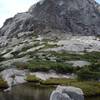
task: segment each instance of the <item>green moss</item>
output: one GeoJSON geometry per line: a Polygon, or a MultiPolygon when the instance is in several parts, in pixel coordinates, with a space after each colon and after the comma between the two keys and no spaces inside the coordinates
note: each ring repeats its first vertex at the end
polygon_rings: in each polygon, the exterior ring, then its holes
{"type": "Polygon", "coordinates": [[[73,81],[73,83],[78,81],[73,79],[60,78],[62,79],[58,78],[51,78],[45,81],[41,81],[43,82],[40,84],[48,85],[70,85],[73,81]]]}
{"type": "Polygon", "coordinates": [[[43,82],[40,84],[47,85],[61,85],[70,86],[74,86],[82,89],[84,93],[85,96],[91,96],[96,95],[100,95],[100,82],[92,81],[81,81],[73,79],[63,79],[65,78],[61,79],[55,78],[56,79],[52,78],[45,81],[41,81],[43,82]]]}
{"type": "Polygon", "coordinates": [[[53,48],[58,47],[58,46],[59,45],[55,44],[44,43],[45,47],[44,46],[45,49],[49,48],[53,48]]]}
{"type": "Polygon", "coordinates": [[[0,77],[0,90],[4,90],[4,89],[8,88],[7,82],[5,81],[0,77]]]}
{"type": "Polygon", "coordinates": [[[31,82],[38,83],[42,80],[38,78],[34,75],[28,75],[26,79],[27,82],[31,82]]]}
{"type": "Polygon", "coordinates": [[[100,82],[91,81],[87,82],[89,81],[85,81],[81,82],[71,83],[72,86],[78,87],[82,89],[86,97],[87,96],[100,95],[100,82]]]}
{"type": "Polygon", "coordinates": [[[38,85],[38,87],[56,87],[58,85],[72,86],[80,88],[83,90],[85,96],[95,96],[99,95],[100,97],[100,82],[92,81],[80,81],[75,79],[71,79],[61,78],[62,79],[56,78],[51,78],[47,80],[44,81],[36,78],[35,76],[29,76],[29,80],[33,80],[31,81],[27,81],[30,83],[31,82],[35,83],[33,82],[36,82],[40,84],[36,84],[33,86],[38,85]]]}

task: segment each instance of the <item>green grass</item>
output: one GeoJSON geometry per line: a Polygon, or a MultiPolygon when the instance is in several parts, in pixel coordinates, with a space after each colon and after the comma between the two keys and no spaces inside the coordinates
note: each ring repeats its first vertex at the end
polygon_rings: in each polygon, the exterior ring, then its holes
{"type": "Polygon", "coordinates": [[[73,71],[73,67],[69,64],[58,62],[49,61],[39,60],[34,60],[30,61],[28,65],[28,69],[30,69],[32,71],[46,71],[46,72],[52,69],[53,70],[57,71],[55,72],[63,73],[67,73],[65,72],[72,73],[73,71]]]}
{"type": "MultiPolygon", "coordinates": [[[[30,76],[32,77],[28,77],[30,78],[28,79],[33,81],[27,81],[30,83],[31,82],[36,83],[35,82],[39,83],[37,85],[41,87],[57,87],[57,85],[72,86],[80,88],[83,90],[85,96],[100,96],[100,82],[92,81],[80,81],[75,79],[71,79],[61,78],[62,79],[56,78],[52,78],[45,80],[40,80],[34,76],[30,76]]],[[[33,84],[35,85],[37,84],[33,84]]]]}
{"type": "Polygon", "coordinates": [[[31,70],[29,71],[34,71],[34,72],[38,71],[49,72],[47,71],[53,70],[57,72],[58,73],[73,73],[77,74],[79,79],[84,80],[98,80],[100,77],[100,68],[99,57],[97,56],[96,58],[95,55],[98,55],[100,54],[96,52],[94,54],[94,51],[92,56],[91,53],[89,53],[87,54],[91,56],[87,56],[86,54],[83,55],[79,54],[75,54],[63,52],[43,52],[42,57],[44,57],[44,59],[42,59],[35,51],[34,53],[36,54],[30,54],[33,58],[34,56],[33,60],[32,60],[25,64],[17,63],[15,66],[18,68],[23,68],[31,70]],[[67,60],[73,60],[71,59],[77,60],[75,59],[85,60],[87,59],[92,61],[91,65],[85,66],[81,68],[78,67],[74,67],[70,64],[64,62],[67,60]],[[55,57],[56,61],[51,61],[50,57],[55,57]],[[93,60],[93,59],[97,59],[98,60],[93,60]],[[89,58],[91,59],[88,59],[89,58]]]}
{"type": "Polygon", "coordinates": [[[89,53],[85,52],[84,54],[78,54],[66,52],[65,51],[61,52],[49,51],[47,52],[50,54],[52,55],[50,56],[55,56],[55,57],[65,61],[67,60],[71,61],[69,60],[84,60],[88,61],[92,63],[97,62],[99,60],[100,62],[100,52],[87,52],[89,53]]]}
{"type": "Polygon", "coordinates": [[[89,53],[85,53],[82,57],[84,59],[85,59],[90,62],[93,63],[97,62],[99,60],[100,62],[100,52],[87,52],[89,53]]]}
{"type": "Polygon", "coordinates": [[[48,85],[69,85],[73,82],[74,83],[78,81],[73,79],[60,78],[62,79],[58,78],[51,78],[45,81],[41,81],[43,82],[40,84],[48,85]]]}
{"type": "Polygon", "coordinates": [[[99,80],[100,78],[100,72],[94,72],[84,69],[86,70],[82,70],[78,71],[78,78],[82,80],[99,80]]]}
{"type": "Polygon", "coordinates": [[[45,46],[44,49],[53,48],[58,47],[58,45],[56,44],[52,44],[44,43],[45,46]]]}
{"type": "Polygon", "coordinates": [[[86,81],[88,82],[85,81],[83,82],[81,82],[71,83],[71,85],[82,89],[85,95],[85,96],[89,96],[98,95],[100,96],[100,82],[96,82],[90,81],[91,82],[86,81]]]}
{"type": "Polygon", "coordinates": [[[63,79],[65,78],[61,79],[60,79],[53,78],[49,79],[45,81],[44,81],[40,84],[47,85],[52,85],[50,86],[55,85],[53,86],[57,85],[61,85],[70,86],[74,86],[82,89],[84,93],[85,96],[89,96],[100,95],[100,82],[92,81],[82,81],[71,79],[63,79]]]}
{"type": "MultiPolygon", "coordinates": [[[[43,53],[45,56],[49,54],[51,58],[52,57],[55,57],[60,60],[64,62],[64,61],[68,61],[77,60],[87,61],[91,63],[94,63],[98,61],[100,62],[100,52],[84,52],[84,54],[78,54],[64,51],[60,52],[50,51],[46,51],[42,52],[44,51],[40,52],[39,51],[36,53],[43,53]]],[[[49,44],[48,46],[46,47],[49,47],[49,44]]],[[[52,45],[50,45],[51,46],[52,48],[52,45]]]]}
{"type": "Polygon", "coordinates": [[[52,51],[50,52],[52,56],[56,56],[55,57],[60,59],[64,61],[69,60],[80,60],[82,55],[70,53],[64,52],[58,52],[52,51]]]}
{"type": "Polygon", "coordinates": [[[99,80],[100,78],[100,63],[98,62],[99,63],[90,64],[92,65],[84,66],[84,67],[79,69],[77,72],[78,78],[82,80],[99,80]]]}

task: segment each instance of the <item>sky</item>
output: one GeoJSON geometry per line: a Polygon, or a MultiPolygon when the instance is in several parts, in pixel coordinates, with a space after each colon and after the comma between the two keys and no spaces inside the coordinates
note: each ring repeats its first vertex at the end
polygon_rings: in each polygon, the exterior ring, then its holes
{"type": "MultiPolygon", "coordinates": [[[[20,12],[24,12],[28,10],[30,6],[39,1],[41,0],[0,0],[0,28],[2,26],[5,20],[6,19],[12,17],[17,13],[20,12]]],[[[100,3],[100,0],[96,0],[96,1],[100,3]]]]}
{"type": "Polygon", "coordinates": [[[39,1],[41,0],[0,0],[0,28],[2,26],[5,20],[6,19],[10,17],[13,17],[16,13],[23,12],[27,11],[28,10],[30,6],[39,1]]]}

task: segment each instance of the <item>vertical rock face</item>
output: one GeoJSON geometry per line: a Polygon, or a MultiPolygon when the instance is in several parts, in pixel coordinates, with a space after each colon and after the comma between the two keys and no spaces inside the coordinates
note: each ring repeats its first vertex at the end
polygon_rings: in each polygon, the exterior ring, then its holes
{"type": "Polygon", "coordinates": [[[48,27],[51,29],[56,29],[61,31],[62,32],[69,33],[69,32],[75,35],[79,34],[84,35],[96,35],[100,34],[100,9],[99,4],[96,3],[95,0],[41,0],[41,1],[31,7],[27,12],[21,13],[20,13],[16,15],[12,18],[7,19],[3,26],[0,30],[0,35],[3,36],[12,37],[10,36],[15,36],[18,32],[33,31],[33,30],[38,32],[43,33],[42,31],[47,27],[48,27]]]}
{"type": "Polygon", "coordinates": [[[45,1],[41,4],[42,3],[37,3],[37,5],[33,10],[29,10],[30,13],[33,14],[34,17],[41,21],[45,22],[46,24],[47,25],[53,28],[59,29],[62,30],[66,32],[70,32],[78,34],[78,33],[80,34],[84,34],[82,35],[87,34],[87,35],[91,34],[95,34],[98,33],[95,31],[100,31],[99,29],[100,25],[100,20],[99,22],[100,17],[97,9],[98,7],[98,6],[94,0],[43,0],[45,1]]]}
{"type": "Polygon", "coordinates": [[[59,86],[56,88],[57,89],[53,91],[50,97],[50,100],[84,100],[84,96],[82,95],[84,95],[81,89],[73,87],[68,86],[68,87],[63,86],[59,86]]]}

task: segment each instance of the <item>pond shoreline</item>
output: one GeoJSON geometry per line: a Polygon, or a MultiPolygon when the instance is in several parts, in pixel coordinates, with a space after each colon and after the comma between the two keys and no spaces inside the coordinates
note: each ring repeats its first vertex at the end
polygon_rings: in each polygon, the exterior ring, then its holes
{"type": "MultiPolygon", "coordinates": [[[[36,86],[36,85],[33,85],[33,83],[23,83],[23,84],[17,85],[12,87],[12,90],[8,92],[3,92],[3,91],[0,91],[0,93],[6,94],[6,95],[10,93],[12,93],[17,90],[16,89],[19,90],[19,89],[24,90],[24,88],[27,88],[32,90],[37,90],[37,89],[40,89],[41,91],[48,90],[50,92],[49,94],[48,97],[50,96],[51,93],[54,89],[56,89],[56,86],[55,87],[54,86],[51,86],[51,87],[41,87],[41,86],[39,87],[39,85],[36,86]],[[23,87],[25,87],[23,88],[23,87]],[[50,91],[52,91],[50,92],[50,91]],[[22,88],[22,89],[21,88],[22,88]]],[[[97,96],[95,95],[94,96],[84,96],[85,100],[94,100],[93,98],[100,98],[100,95],[97,96]],[[92,99],[91,99],[92,98],[92,99]]],[[[99,100],[99,99],[95,99],[95,100],[99,100]]],[[[15,94],[12,94],[12,95],[15,95],[15,94]]],[[[20,94],[20,92],[19,93],[20,94]]],[[[48,99],[48,100],[50,100],[48,99]]],[[[26,90],[25,90],[26,91],[26,90]]],[[[2,99],[1,99],[2,100],[2,99]]],[[[6,99],[5,99],[6,100],[6,99]]],[[[32,99],[31,99],[32,100],[32,99]]],[[[47,100],[47,99],[46,99],[47,100]]]]}
{"type": "Polygon", "coordinates": [[[29,72],[25,70],[19,70],[14,68],[12,69],[7,69],[1,72],[2,77],[3,76],[1,80],[0,81],[0,86],[1,90],[7,91],[11,91],[9,90],[14,86],[19,85],[24,83],[27,84],[34,84],[34,86],[43,87],[43,88],[46,87],[46,88],[49,87],[55,87],[59,85],[70,86],[72,86],[80,88],[83,90],[85,96],[100,96],[100,82],[94,81],[81,81],[76,79],[74,75],[63,74],[59,74],[52,72],[48,73],[40,72],[29,72]],[[12,83],[13,81],[13,85],[12,83]]]}

